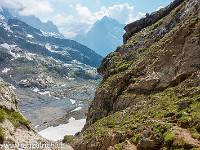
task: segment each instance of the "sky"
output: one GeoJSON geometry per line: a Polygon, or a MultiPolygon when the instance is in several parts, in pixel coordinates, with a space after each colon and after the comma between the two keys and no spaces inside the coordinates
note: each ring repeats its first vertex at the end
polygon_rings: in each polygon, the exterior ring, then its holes
{"type": "Polygon", "coordinates": [[[101,19],[105,16],[115,19],[123,24],[127,24],[143,17],[146,13],[150,13],[155,11],[170,4],[174,0],[0,0],[0,6],[7,8],[15,9],[18,14],[23,16],[34,15],[44,21],[52,20],[58,27],[60,32],[63,33],[65,37],[69,38],[73,38],[79,34],[83,34],[87,33],[92,26],[96,21],[101,19]]]}

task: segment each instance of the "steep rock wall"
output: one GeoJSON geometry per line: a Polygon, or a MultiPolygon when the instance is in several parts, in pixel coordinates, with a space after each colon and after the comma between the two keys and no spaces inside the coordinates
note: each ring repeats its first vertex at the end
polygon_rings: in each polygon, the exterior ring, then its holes
{"type": "MultiPolygon", "coordinates": [[[[200,80],[199,76],[200,66],[200,0],[188,0],[180,1],[176,0],[173,4],[163,9],[165,10],[174,4],[178,4],[176,6],[156,22],[145,28],[137,30],[137,33],[131,34],[125,44],[117,48],[116,51],[104,58],[101,65],[97,70],[103,78],[103,80],[96,91],[95,97],[90,106],[86,124],[82,132],[76,135],[72,144],[75,149],[93,149],[110,149],[119,148],[124,149],[130,147],[133,149],[151,149],[178,148],[189,149],[200,146],[199,126],[198,121],[200,118],[200,106],[199,101],[200,97],[199,92],[200,80]]],[[[163,15],[161,10],[157,15],[163,15]]],[[[132,31],[131,26],[129,32],[127,29],[127,33],[132,31]]],[[[134,22],[132,27],[134,28],[134,22]]]]}
{"type": "Polygon", "coordinates": [[[146,14],[146,17],[129,24],[124,27],[124,28],[126,32],[123,36],[123,40],[125,44],[129,38],[134,34],[138,32],[144,28],[150,26],[166,16],[174,9],[182,3],[185,1],[183,0],[175,0],[175,1],[170,4],[170,5],[165,8],[153,13],[149,15],[150,14],[146,14]]]}
{"type": "Polygon", "coordinates": [[[117,48],[117,50],[104,58],[101,65],[98,69],[98,72],[104,77],[96,92],[95,97],[89,109],[88,120],[87,125],[92,124],[98,120],[114,112],[125,109],[129,106],[133,105],[142,99],[147,95],[161,91],[171,86],[175,86],[177,85],[189,77],[195,71],[199,70],[200,58],[200,39],[199,41],[200,27],[199,16],[200,12],[199,8],[200,4],[198,0],[191,1],[185,0],[167,16],[163,18],[156,23],[149,27],[144,29],[129,39],[127,44],[117,48]],[[127,95],[132,95],[129,97],[125,96],[127,95]]]}

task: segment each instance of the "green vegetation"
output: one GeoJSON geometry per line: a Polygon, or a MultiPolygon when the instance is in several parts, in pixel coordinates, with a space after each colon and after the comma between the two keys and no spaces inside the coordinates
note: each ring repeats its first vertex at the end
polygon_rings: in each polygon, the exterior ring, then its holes
{"type": "Polygon", "coordinates": [[[2,122],[6,119],[7,119],[14,125],[15,129],[21,125],[22,124],[28,127],[29,128],[30,128],[29,123],[30,125],[30,121],[25,119],[19,112],[13,112],[5,110],[1,108],[0,111],[0,122],[2,122]]]}
{"type": "Polygon", "coordinates": [[[117,144],[114,148],[114,150],[124,150],[125,148],[125,144],[124,143],[121,143],[117,144]]]}
{"type": "Polygon", "coordinates": [[[7,112],[7,117],[9,121],[13,124],[15,128],[19,127],[21,124],[26,125],[29,129],[30,127],[29,128],[30,121],[25,119],[19,112],[7,112]]]}
{"type": "Polygon", "coordinates": [[[124,61],[120,61],[120,62],[115,64],[113,67],[114,68],[109,70],[109,75],[120,73],[128,69],[128,68],[131,64],[131,61],[123,60],[124,61]]]}
{"type": "Polygon", "coordinates": [[[73,140],[73,136],[69,135],[65,135],[67,136],[64,136],[64,138],[63,142],[69,144],[72,142],[73,142],[74,138],[73,140]]]}
{"type": "MultiPolygon", "coordinates": [[[[126,135],[131,143],[136,145],[141,139],[145,137],[144,130],[148,132],[149,136],[151,136],[153,140],[160,144],[164,147],[177,148],[186,148],[188,145],[184,138],[181,137],[173,127],[175,125],[172,122],[181,128],[185,128],[189,131],[193,138],[200,140],[199,131],[196,130],[200,117],[200,91],[199,87],[194,87],[188,86],[193,83],[191,80],[186,80],[181,84],[175,87],[168,88],[162,92],[157,93],[153,95],[148,96],[142,106],[134,106],[127,110],[122,112],[117,112],[112,115],[103,118],[95,123],[85,132],[84,141],[88,141],[93,138],[102,139],[106,138],[110,135],[114,135],[119,131],[126,135]]],[[[123,144],[119,144],[114,148],[120,149],[123,144]]]]}
{"type": "MultiPolygon", "coordinates": [[[[144,89],[138,89],[139,93],[134,88],[134,84],[135,82],[139,84],[140,79],[149,75],[153,69],[156,73],[162,65],[155,65],[153,64],[164,63],[160,60],[168,61],[167,58],[180,59],[177,57],[180,51],[178,47],[183,45],[197,42],[199,43],[199,18],[194,17],[192,14],[182,21],[170,22],[172,20],[183,13],[186,2],[173,10],[170,14],[153,25],[146,28],[132,36],[125,45],[118,47],[117,50],[109,55],[112,58],[108,65],[104,78],[98,89],[98,93],[102,94],[107,89],[105,99],[102,97],[104,104],[111,103],[111,107],[107,108],[105,105],[105,115],[110,114],[110,115],[99,120],[89,127],[84,133],[84,142],[90,144],[91,140],[93,139],[102,144],[103,139],[111,139],[108,137],[115,137],[118,133],[127,138],[122,140],[113,148],[120,149],[124,149],[124,142],[128,140],[133,144],[136,145],[143,139],[149,139],[155,142],[156,144],[164,149],[189,149],[194,146],[185,138],[181,132],[186,132],[192,140],[200,140],[200,127],[199,123],[200,117],[200,89],[197,82],[197,76],[200,72],[196,72],[193,74],[173,82],[167,89],[154,89],[151,91],[141,91],[144,89]],[[132,100],[139,100],[139,102],[135,105],[122,111],[117,111],[112,109],[115,105],[115,96],[118,103],[125,103],[126,99],[129,99],[128,103],[132,100]],[[127,84],[122,84],[123,82],[127,82],[127,84]],[[176,38],[180,35],[180,39],[176,38]],[[141,98],[137,97],[145,96],[141,98]]],[[[89,113],[95,111],[95,101],[91,105],[89,113]]],[[[94,119],[91,121],[97,121],[93,114],[94,119]]],[[[102,101],[99,97],[96,100],[102,101]]],[[[119,110],[122,108],[114,108],[119,110]]]]}
{"type": "Polygon", "coordinates": [[[6,114],[4,110],[1,108],[0,109],[0,122],[3,122],[5,119],[5,114],[6,114]]]}
{"type": "Polygon", "coordinates": [[[91,79],[96,80],[100,79],[100,76],[94,76],[91,74],[86,72],[85,70],[80,69],[74,72],[74,77],[77,78],[78,77],[84,79],[88,79],[86,80],[91,79]]]}

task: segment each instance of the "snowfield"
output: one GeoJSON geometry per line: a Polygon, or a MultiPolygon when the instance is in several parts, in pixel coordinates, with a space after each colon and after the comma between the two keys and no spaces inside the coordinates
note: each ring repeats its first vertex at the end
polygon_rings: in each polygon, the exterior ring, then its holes
{"type": "Polygon", "coordinates": [[[84,126],[86,122],[86,119],[76,120],[74,119],[76,118],[71,117],[68,124],[62,124],[58,126],[54,127],[50,127],[46,129],[39,132],[38,133],[45,138],[49,140],[56,141],[61,140],[63,139],[65,135],[75,135],[76,133],[81,131],[81,130],[84,126]]]}

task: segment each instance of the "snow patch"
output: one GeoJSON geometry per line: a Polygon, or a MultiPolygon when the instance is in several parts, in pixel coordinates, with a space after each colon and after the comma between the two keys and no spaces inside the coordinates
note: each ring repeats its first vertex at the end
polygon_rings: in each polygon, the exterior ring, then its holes
{"type": "Polygon", "coordinates": [[[75,78],[71,78],[67,76],[66,75],[66,79],[70,80],[71,81],[75,80],[75,78]]]}
{"type": "Polygon", "coordinates": [[[31,91],[37,92],[41,91],[37,88],[35,88],[31,91]]]}
{"type": "Polygon", "coordinates": [[[31,54],[30,56],[27,52],[25,55],[26,55],[26,59],[31,60],[33,60],[31,56],[31,54]]]}
{"type": "Polygon", "coordinates": [[[74,103],[75,105],[76,101],[71,99],[70,100],[73,105],[74,103]]]}
{"type": "Polygon", "coordinates": [[[56,51],[52,50],[52,48],[50,44],[48,42],[45,46],[47,50],[48,49],[51,53],[52,52],[59,53],[56,51]]]}
{"type": "Polygon", "coordinates": [[[30,56],[35,56],[37,54],[30,53],[26,53],[30,56]]]}
{"type": "Polygon", "coordinates": [[[21,82],[27,82],[27,79],[23,79],[25,80],[21,80],[21,82]]]}
{"type": "Polygon", "coordinates": [[[3,20],[5,19],[5,17],[1,15],[0,14],[0,19],[3,20]]]}
{"type": "Polygon", "coordinates": [[[47,50],[48,49],[50,51],[51,51],[51,47],[49,43],[48,42],[45,46],[47,50]]]}
{"type": "Polygon", "coordinates": [[[68,124],[62,124],[58,126],[54,127],[49,127],[46,129],[39,132],[38,133],[45,138],[50,140],[57,141],[63,139],[65,135],[75,135],[76,133],[81,131],[84,126],[86,122],[86,119],[76,120],[74,119],[76,118],[71,117],[68,124]]]}
{"type": "Polygon", "coordinates": [[[50,95],[50,91],[47,91],[43,92],[38,92],[39,94],[44,95],[50,95]]]}
{"type": "Polygon", "coordinates": [[[31,34],[27,34],[27,37],[30,38],[34,38],[31,34]]]}
{"type": "Polygon", "coordinates": [[[6,73],[12,69],[10,68],[4,68],[2,71],[2,73],[6,73]]]}
{"type": "Polygon", "coordinates": [[[37,126],[33,127],[37,129],[39,126],[40,125],[35,125],[37,126]]]}
{"type": "Polygon", "coordinates": [[[6,43],[2,44],[1,45],[1,46],[7,49],[11,49],[16,47],[18,45],[10,45],[6,43]]]}
{"type": "Polygon", "coordinates": [[[11,85],[8,87],[14,90],[17,89],[12,85],[11,85]]]}
{"type": "Polygon", "coordinates": [[[12,25],[12,27],[16,27],[20,25],[12,25]]]}
{"type": "Polygon", "coordinates": [[[63,64],[63,66],[68,67],[74,66],[71,64],[63,64]]]}
{"type": "Polygon", "coordinates": [[[77,107],[77,108],[71,111],[72,112],[77,111],[82,109],[82,107],[77,107]]]}
{"type": "Polygon", "coordinates": [[[10,28],[7,23],[3,23],[4,29],[12,33],[14,32],[10,29],[10,28]]]}
{"type": "Polygon", "coordinates": [[[2,44],[1,45],[1,46],[9,50],[10,54],[15,58],[10,60],[13,60],[17,58],[22,57],[18,54],[16,54],[12,52],[12,49],[16,47],[18,45],[10,45],[6,43],[2,44]]]}

